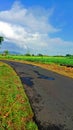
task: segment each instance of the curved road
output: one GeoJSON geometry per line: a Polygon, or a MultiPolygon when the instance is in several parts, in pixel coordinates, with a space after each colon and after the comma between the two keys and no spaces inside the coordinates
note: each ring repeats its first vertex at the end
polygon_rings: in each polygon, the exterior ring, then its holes
{"type": "Polygon", "coordinates": [[[39,129],[40,130],[73,130],[73,79],[71,78],[66,77],[58,74],[51,71],[46,70],[39,67],[37,67],[33,65],[24,64],[16,62],[8,61],[4,61],[14,68],[18,75],[19,75],[22,82],[27,95],[28,95],[31,105],[35,115],[35,121],[37,122],[39,129]]]}

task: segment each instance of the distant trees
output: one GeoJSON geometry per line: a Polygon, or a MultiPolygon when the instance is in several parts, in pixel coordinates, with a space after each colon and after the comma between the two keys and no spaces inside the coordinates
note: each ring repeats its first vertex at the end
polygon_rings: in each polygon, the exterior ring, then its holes
{"type": "Polygon", "coordinates": [[[31,54],[30,53],[26,53],[25,56],[31,56],[31,54]]]}
{"type": "Polygon", "coordinates": [[[44,55],[40,53],[38,54],[36,55],[38,56],[42,56],[44,55]]]}
{"type": "Polygon", "coordinates": [[[35,56],[33,53],[32,56],[35,56]]]}
{"type": "Polygon", "coordinates": [[[66,58],[67,57],[73,56],[70,54],[66,54],[66,58]]]}
{"type": "Polygon", "coordinates": [[[26,52],[25,56],[40,56],[38,57],[43,56],[44,56],[44,55],[40,53],[36,55],[35,54],[27,53],[26,52]]]}
{"type": "Polygon", "coordinates": [[[3,54],[6,55],[10,54],[9,53],[8,49],[7,51],[6,49],[3,54]]]}

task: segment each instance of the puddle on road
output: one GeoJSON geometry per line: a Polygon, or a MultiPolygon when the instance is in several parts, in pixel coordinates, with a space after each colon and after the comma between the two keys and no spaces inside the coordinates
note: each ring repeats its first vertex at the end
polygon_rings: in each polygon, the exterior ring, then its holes
{"type": "Polygon", "coordinates": [[[55,80],[55,78],[46,76],[39,73],[38,71],[34,70],[34,71],[38,76],[38,78],[42,79],[51,80],[55,80]]]}
{"type": "Polygon", "coordinates": [[[32,87],[34,85],[32,79],[34,78],[28,77],[22,77],[20,78],[22,82],[22,83],[27,85],[28,86],[32,87]]]}

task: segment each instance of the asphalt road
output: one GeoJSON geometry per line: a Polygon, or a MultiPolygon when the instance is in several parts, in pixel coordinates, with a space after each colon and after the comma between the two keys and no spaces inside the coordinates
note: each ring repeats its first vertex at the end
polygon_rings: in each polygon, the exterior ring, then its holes
{"type": "Polygon", "coordinates": [[[29,98],[29,100],[35,115],[34,118],[34,119],[38,125],[39,129],[40,130],[73,130],[73,79],[71,78],[66,77],[58,74],[51,71],[46,70],[39,67],[37,67],[33,65],[24,64],[20,63],[5,61],[4,61],[14,68],[18,75],[19,75],[22,82],[27,95],[29,98]]]}

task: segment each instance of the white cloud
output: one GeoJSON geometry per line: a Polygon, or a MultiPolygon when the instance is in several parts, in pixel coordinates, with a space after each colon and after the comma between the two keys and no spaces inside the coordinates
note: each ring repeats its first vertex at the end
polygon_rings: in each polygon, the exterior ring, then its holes
{"type": "MultiPolygon", "coordinates": [[[[40,9],[39,12],[40,10],[39,14],[40,14],[39,16],[37,12],[36,14],[37,10],[34,14],[34,10],[30,9],[26,9],[22,7],[21,6],[20,4],[15,2],[11,9],[12,10],[4,11],[0,12],[0,18],[3,22],[4,21],[10,22],[16,24],[20,24],[24,26],[28,30],[35,32],[35,31],[39,32],[37,31],[44,33],[44,32],[48,32],[52,33],[60,30],[55,28],[50,24],[48,23],[48,19],[51,13],[50,9],[48,13],[45,9],[40,9]],[[43,13],[45,14],[42,14],[43,13]]],[[[39,8],[35,9],[38,10],[38,9],[39,8]]]]}
{"type": "Polygon", "coordinates": [[[61,30],[54,27],[54,26],[49,23],[51,14],[52,16],[53,10],[54,9],[48,10],[42,8],[30,9],[28,9],[24,8],[20,3],[17,2],[16,1],[10,10],[2,11],[0,13],[0,35],[3,35],[5,38],[5,40],[12,43],[12,42],[19,46],[20,47],[25,49],[27,48],[34,49],[34,51],[39,50],[41,50],[43,53],[43,50],[51,50],[52,52],[54,51],[50,49],[54,49],[55,46],[62,46],[64,44],[71,44],[72,46],[72,43],[67,42],[63,40],[60,38],[50,38],[49,35],[51,33],[55,33],[61,30]]]}
{"type": "Polygon", "coordinates": [[[32,49],[33,46],[34,48],[39,46],[42,47],[43,46],[43,42],[41,45],[41,39],[42,37],[40,36],[42,35],[37,32],[34,33],[28,32],[24,29],[26,28],[21,27],[23,26],[8,23],[4,22],[0,22],[0,34],[4,36],[6,40],[6,41],[15,43],[16,44],[23,48],[24,47],[25,48],[30,47],[32,49]],[[40,42],[40,46],[39,43],[38,42],[40,42]]]}

